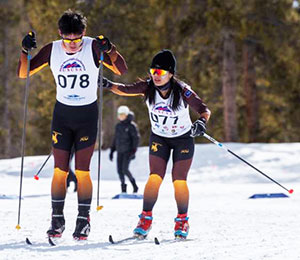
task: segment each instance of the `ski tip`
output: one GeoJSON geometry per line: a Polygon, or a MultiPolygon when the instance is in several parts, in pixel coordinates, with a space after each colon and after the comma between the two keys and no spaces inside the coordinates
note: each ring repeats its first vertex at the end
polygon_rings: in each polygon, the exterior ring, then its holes
{"type": "Polygon", "coordinates": [[[112,236],[113,235],[109,235],[109,242],[113,244],[114,244],[114,242],[112,236]]]}
{"type": "Polygon", "coordinates": [[[155,237],[154,240],[155,244],[157,245],[161,244],[160,243],[157,237],[155,237]]]}
{"type": "Polygon", "coordinates": [[[32,245],[31,241],[27,238],[26,239],[26,244],[31,245],[32,245]]]}
{"type": "Polygon", "coordinates": [[[56,245],[53,241],[51,237],[48,237],[48,241],[51,246],[56,246],[56,245]]]}

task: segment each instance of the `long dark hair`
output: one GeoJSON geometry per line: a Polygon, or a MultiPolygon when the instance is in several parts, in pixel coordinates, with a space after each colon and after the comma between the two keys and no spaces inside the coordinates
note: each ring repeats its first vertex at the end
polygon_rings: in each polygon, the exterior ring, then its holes
{"type": "MultiPolygon", "coordinates": [[[[171,108],[175,111],[179,109],[180,105],[181,97],[182,87],[179,80],[177,78],[173,77],[170,80],[170,85],[171,91],[170,96],[171,94],[171,105],[170,103],[171,108]]],[[[145,93],[144,100],[145,102],[148,101],[150,105],[155,103],[155,97],[157,93],[156,92],[158,91],[154,84],[152,79],[150,78],[145,81],[148,83],[148,87],[145,93]]]]}

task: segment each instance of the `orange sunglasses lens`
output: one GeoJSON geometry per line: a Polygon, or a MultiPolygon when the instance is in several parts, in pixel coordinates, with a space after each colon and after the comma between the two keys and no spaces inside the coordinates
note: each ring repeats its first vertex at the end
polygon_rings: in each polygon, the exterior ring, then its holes
{"type": "Polygon", "coordinates": [[[155,74],[159,76],[163,76],[167,74],[168,71],[160,69],[156,69],[152,68],[150,70],[151,75],[155,75],[155,74]]]}

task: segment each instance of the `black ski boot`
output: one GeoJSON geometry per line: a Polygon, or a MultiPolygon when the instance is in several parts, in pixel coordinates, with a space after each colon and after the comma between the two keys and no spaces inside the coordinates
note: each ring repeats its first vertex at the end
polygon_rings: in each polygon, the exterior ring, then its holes
{"type": "Polygon", "coordinates": [[[136,183],[134,179],[131,183],[132,183],[133,189],[133,193],[137,193],[138,191],[138,185],[137,187],[136,183]]]}
{"type": "Polygon", "coordinates": [[[76,222],[76,226],[75,230],[73,234],[73,238],[76,240],[86,240],[90,232],[90,220],[89,216],[86,217],[82,216],[78,216],[76,222]]]}
{"type": "Polygon", "coordinates": [[[125,184],[121,184],[121,189],[122,193],[127,193],[127,185],[125,184]]]}
{"type": "Polygon", "coordinates": [[[52,215],[51,225],[48,231],[47,230],[47,235],[50,237],[61,237],[63,232],[65,229],[65,220],[63,215],[52,215]]]}

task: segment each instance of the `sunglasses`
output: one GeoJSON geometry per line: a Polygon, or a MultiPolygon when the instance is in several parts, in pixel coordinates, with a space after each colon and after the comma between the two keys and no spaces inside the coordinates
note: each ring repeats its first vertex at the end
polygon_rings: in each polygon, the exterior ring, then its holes
{"type": "Polygon", "coordinates": [[[70,44],[71,42],[75,43],[79,43],[83,40],[82,39],[83,36],[80,37],[75,39],[72,39],[62,38],[63,42],[66,43],[70,44]]]}
{"type": "Polygon", "coordinates": [[[155,74],[159,76],[162,76],[166,75],[168,71],[160,69],[150,68],[150,71],[151,75],[155,75],[155,74]]]}

